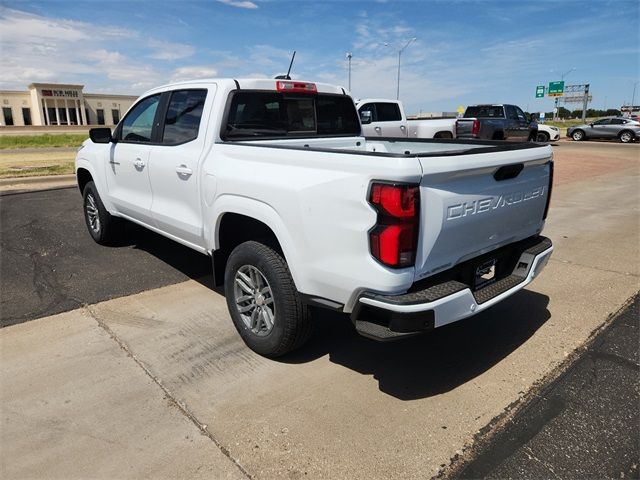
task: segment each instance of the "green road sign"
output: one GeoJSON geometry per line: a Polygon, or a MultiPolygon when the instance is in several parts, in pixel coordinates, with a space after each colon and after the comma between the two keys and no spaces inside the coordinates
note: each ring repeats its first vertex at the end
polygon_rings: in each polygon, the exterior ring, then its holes
{"type": "Polygon", "coordinates": [[[543,98],[545,93],[545,87],[544,85],[540,85],[536,87],[536,93],[535,98],[543,98]]]}
{"type": "Polygon", "coordinates": [[[564,91],[564,81],[558,81],[556,82],[550,82],[548,87],[548,91],[547,92],[548,96],[562,96],[564,91]]]}

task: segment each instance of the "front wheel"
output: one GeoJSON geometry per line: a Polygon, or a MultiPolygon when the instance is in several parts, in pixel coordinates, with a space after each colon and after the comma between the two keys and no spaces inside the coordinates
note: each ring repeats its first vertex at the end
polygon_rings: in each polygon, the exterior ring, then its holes
{"type": "Polygon", "coordinates": [[[225,293],[227,304],[233,323],[247,346],[260,355],[273,358],[283,355],[301,346],[311,334],[311,317],[309,309],[302,301],[294,283],[287,264],[281,254],[267,245],[254,241],[248,241],[235,248],[228,259],[225,271],[225,293]]]}
{"type": "Polygon", "coordinates": [[[629,143],[633,141],[634,140],[634,136],[633,132],[628,131],[624,131],[620,133],[619,138],[620,142],[625,143],[629,143]]]}
{"type": "Polygon", "coordinates": [[[583,131],[581,130],[575,130],[572,134],[571,136],[574,141],[581,141],[585,139],[585,135],[583,131]]]}
{"type": "Polygon", "coordinates": [[[538,132],[536,140],[538,142],[545,143],[549,142],[550,138],[549,134],[545,132],[538,132]]]}
{"type": "Polygon", "coordinates": [[[121,234],[122,226],[120,219],[112,216],[105,208],[95,186],[94,182],[90,181],[85,185],[83,193],[83,201],[85,222],[89,232],[95,242],[102,245],[108,245],[116,241],[121,234]]]}

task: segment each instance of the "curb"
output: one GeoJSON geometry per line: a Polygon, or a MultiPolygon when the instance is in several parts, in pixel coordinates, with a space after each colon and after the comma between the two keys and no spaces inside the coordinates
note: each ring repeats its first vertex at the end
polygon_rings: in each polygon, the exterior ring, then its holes
{"type": "Polygon", "coordinates": [[[66,174],[64,175],[34,176],[16,177],[4,178],[0,179],[0,186],[8,186],[39,183],[43,184],[58,183],[75,182],[76,178],[75,174],[66,174]]]}

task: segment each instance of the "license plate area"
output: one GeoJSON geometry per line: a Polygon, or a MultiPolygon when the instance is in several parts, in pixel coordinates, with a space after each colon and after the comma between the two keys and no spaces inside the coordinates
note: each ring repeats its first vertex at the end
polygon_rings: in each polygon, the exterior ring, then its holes
{"type": "Polygon", "coordinates": [[[474,282],[474,290],[481,288],[495,282],[497,279],[496,272],[497,274],[497,264],[498,262],[496,258],[492,258],[481,263],[477,265],[475,269],[474,282]]]}

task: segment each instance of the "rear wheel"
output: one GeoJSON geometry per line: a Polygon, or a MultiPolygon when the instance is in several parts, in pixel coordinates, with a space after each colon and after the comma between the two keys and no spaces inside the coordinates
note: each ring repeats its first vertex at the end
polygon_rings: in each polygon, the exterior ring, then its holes
{"type": "Polygon", "coordinates": [[[83,193],[84,215],[86,224],[89,232],[93,239],[99,244],[108,245],[117,240],[121,233],[122,229],[121,220],[111,215],[104,206],[93,181],[90,181],[85,185],[83,193]]]}
{"type": "Polygon", "coordinates": [[[585,133],[581,130],[574,130],[576,131],[572,132],[571,137],[574,141],[581,141],[585,139],[585,133]]]}
{"type": "Polygon", "coordinates": [[[235,326],[247,346],[257,353],[269,357],[279,357],[301,346],[311,334],[311,317],[309,309],[302,301],[296,289],[286,262],[280,253],[268,246],[255,241],[249,241],[241,244],[233,250],[227,262],[225,273],[225,295],[229,311],[235,326]]]}
{"type": "Polygon", "coordinates": [[[550,137],[548,133],[544,132],[538,132],[537,135],[536,140],[537,142],[546,143],[550,141],[550,137]]]}
{"type": "Polygon", "coordinates": [[[622,131],[619,135],[618,139],[619,137],[620,142],[625,143],[629,143],[633,141],[635,136],[633,132],[626,130],[628,131],[622,131]]]}

